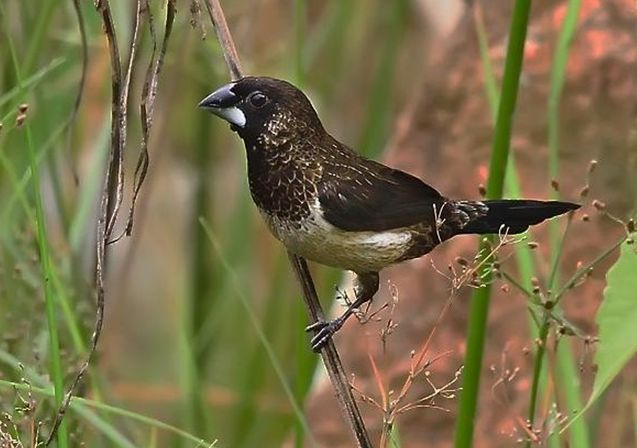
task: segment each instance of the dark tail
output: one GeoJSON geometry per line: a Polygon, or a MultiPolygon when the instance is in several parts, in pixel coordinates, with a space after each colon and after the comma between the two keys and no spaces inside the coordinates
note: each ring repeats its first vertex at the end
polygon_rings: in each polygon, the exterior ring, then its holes
{"type": "MultiPolygon", "coordinates": [[[[506,230],[501,226],[508,227],[508,234],[517,234],[526,231],[530,225],[538,224],[549,218],[560,215],[579,208],[578,204],[568,202],[529,200],[508,200],[489,200],[481,202],[487,207],[487,212],[470,220],[458,233],[463,234],[495,234],[506,230]]],[[[459,208],[471,206],[472,202],[458,203],[459,208]]]]}

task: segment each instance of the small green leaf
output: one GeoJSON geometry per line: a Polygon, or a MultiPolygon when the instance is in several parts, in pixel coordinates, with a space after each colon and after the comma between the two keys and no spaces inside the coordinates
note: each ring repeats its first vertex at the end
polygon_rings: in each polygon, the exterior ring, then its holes
{"type": "Polygon", "coordinates": [[[599,330],[599,342],[596,353],[595,359],[598,369],[593,388],[587,407],[600,396],[626,363],[637,351],[637,330],[635,326],[637,319],[637,301],[635,295],[635,275],[637,271],[637,258],[632,245],[623,243],[619,259],[607,273],[607,285],[604,291],[604,300],[597,314],[596,320],[599,330]]]}
{"type": "Polygon", "coordinates": [[[599,340],[595,356],[595,362],[598,367],[592,392],[585,406],[576,414],[572,418],[567,427],[580,418],[602,394],[625,365],[637,351],[637,330],[635,326],[637,319],[637,300],[635,296],[635,273],[637,273],[637,255],[634,250],[634,246],[624,243],[621,247],[620,255],[617,261],[609,270],[606,277],[607,285],[603,293],[604,299],[595,319],[599,330],[599,340]]]}

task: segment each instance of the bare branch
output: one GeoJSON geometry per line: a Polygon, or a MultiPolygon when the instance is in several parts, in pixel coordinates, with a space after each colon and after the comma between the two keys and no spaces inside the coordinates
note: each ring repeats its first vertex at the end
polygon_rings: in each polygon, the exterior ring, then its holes
{"type": "MultiPolygon", "coordinates": [[[[365,425],[353,395],[352,389],[333,341],[330,339],[320,352],[342,411],[348,422],[359,447],[372,447],[365,425]]],[[[305,259],[289,252],[288,257],[302,288],[304,300],[309,312],[312,323],[324,320],[323,312],[305,259]]]]}
{"type": "Polygon", "coordinates": [[[112,187],[117,176],[119,155],[122,149],[121,144],[123,139],[121,135],[121,98],[122,72],[116,33],[108,0],[97,0],[96,7],[101,16],[104,27],[104,32],[107,38],[111,63],[112,76],[111,81],[112,96],[111,127],[111,146],[107,171],[104,181],[97,224],[96,259],[95,277],[96,289],[96,318],[90,346],[85,360],[78,371],[57,413],[51,431],[45,443],[45,447],[51,444],[69,406],[71,398],[77,386],[86,372],[95,353],[100,334],[103,326],[104,304],[104,271],[106,248],[106,243],[109,237],[106,224],[112,217],[111,213],[113,209],[111,205],[113,192],[117,190],[112,187]]]}
{"type": "Polygon", "coordinates": [[[148,0],[145,0],[149,23],[149,28],[153,45],[151,59],[146,72],[140,108],[142,131],[142,139],[140,153],[134,175],[133,194],[125,231],[126,236],[131,236],[133,226],[135,209],[140,191],[146,177],[149,164],[149,154],[148,149],[151,129],[153,122],[154,108],[160,73],[163,65],[169,39],[171,34],[175,16],[175,0],[168,0],[167,7],[167,15],[162,45],[157,56],[157,39],[153,19],[148,0]]]}
{"type": "Polygon", "coordinates": [[[140,37],[139,29],[142,21],[143,10],[142,5],[142,0],[137,0],[135,16],[126,73],[121,91],[118,99],[119,103],[118,112],[118,134],[119,142],[111,160],[116,179],[110,186],[113,191],[109,193],[113,199],[113,203],[108,203],[111,208],[109,211],[106,232],[108,240],[107,245],[116,242],[120,239],[110,240],[115,226],[123,199],[124,180],[124,151],[126,147],[127,131],[128,102],[133,69],[139,43],[140,37]]]}
{"type": "Polygon", "coordinates": [[[212,22],[220,45],[223,51],[224,58],[231,75],[232,80],[240,79],[244,76],[240,65],[239,58],[222,9],[219,0],[204,0],[212,22]]]}

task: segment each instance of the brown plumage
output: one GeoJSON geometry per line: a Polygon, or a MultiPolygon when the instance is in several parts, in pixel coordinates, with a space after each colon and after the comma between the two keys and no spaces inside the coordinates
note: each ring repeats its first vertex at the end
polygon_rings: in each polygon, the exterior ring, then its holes
{"type": "Polygon", "coordinates": [[[529,226],[579,207],[568,202],[527,200],[457,201],[448,199],[416,177],[365,158],[337,140],[326,132],[309,100],[301,91],[285,81],[263,77],[247,77],[216,90],[203,100],[200,106],[227,120],[245,143],[248,163],[248,178],[252,197],[272,232],[289,250],[312,261],[353,271],[357,274],[356,301],[337,319],[307,327],[316,332],[311,345],[316,351],[336,332],[357,307],[370,300],[378,289],[378,272],[386,266],[427,254],[437,245],[456,235],[469,233],[486,234],[505,230],[512,234],[524,232],[529,226]]]}

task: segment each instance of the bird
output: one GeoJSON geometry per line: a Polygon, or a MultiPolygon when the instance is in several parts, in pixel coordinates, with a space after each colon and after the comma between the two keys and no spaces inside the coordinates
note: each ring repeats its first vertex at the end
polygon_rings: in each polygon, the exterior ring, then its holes
{"type": "Polygon", "coordinates": [[[247,158],[247,175],[251,196],[271,232],[290,252],[316,263],[354,272],[355,298],[341,315],[331,320],[319,320],[305,329],[313,334],[310,343],[315,352],[319,352],[352,314],[375,295],[379,288],[379,272],[388,266],[423,256],[445,241],[457,235],[474,234],[523,233],[530,226],[580,207],[576,203],[525,199],[459,200],[448,198],[415,176],[364,157],[327,132],[310,100],[302,91],[287,81],[269,77],[247,76],[222,86],[201,100],[197,106],[225,120],[244,142],[247,158]]]}

